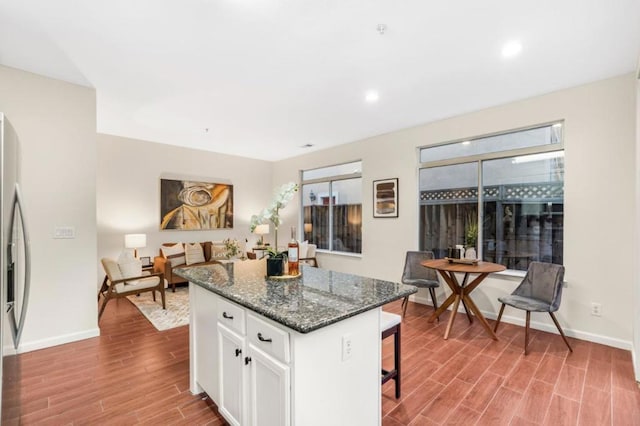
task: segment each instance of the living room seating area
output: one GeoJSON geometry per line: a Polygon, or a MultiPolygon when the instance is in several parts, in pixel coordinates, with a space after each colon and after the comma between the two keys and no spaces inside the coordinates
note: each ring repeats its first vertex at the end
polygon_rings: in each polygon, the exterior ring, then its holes
{"type": "Polygon", "coordinates": [[[223,242],[215,242],[208,241],[196,243],[163,243],[159,250],[159,255],[154,257],[153,268],[155,273],[162,273],[174,292],[177,284],[185,284],[188,282],[183,278],[173,274],[173,269],[178,267],[193,266],[200,266],[215,263],[216,260],[228,259],[227,250],[223,242]]]}

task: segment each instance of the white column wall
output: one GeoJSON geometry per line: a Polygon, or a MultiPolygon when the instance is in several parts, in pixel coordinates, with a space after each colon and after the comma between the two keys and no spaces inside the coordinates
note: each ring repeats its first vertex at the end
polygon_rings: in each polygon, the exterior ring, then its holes
{"type": "MultiPolygon", "coordinates": [[[[558,318],[570,335],[628,349],[632,348],[633,298],[633,226],[636,215],[634,202],[636,154],[635,141],[635,77],[631,74],[617,77],[415,127],[277,162],[274,169],[274,184],[297,179],[299,170],[325,166],[359,159],[363,159],[363,252],[361,257],[320,254],[319,259],[323,267],[396,281],[400,280],[405,251],[418,248],[418,224],[417,147],[565,119],[565,229],[564,258],[567,284],[558,318]],[[372,180],[399,177],[399,219],[372,218],[372,180]],[[590,316],[591,302],[602,303],[603,312],[601,317],[590,316]]],[[[498,311],[497,297],[511,292],[519,282],[517,278],[494,277],[488,279],[472,294],[479,307],[491,317],[498,311]]],[[[534,314],[535,326],[550,330],[556,327],[541,314],[534,314]]],[[[299,201],[287,210],[287,225],[296,223],[299,201]]],[[[522,323],[522,312],[506,309],[506,321],[522,323]]],[[[417,297],[427,299],[421,290],[417,297]]]]}
{"type": "Polygon", "coordinates": [[[633,324],[634,330],[634,345],[633,356],[636,381],[640,381],[640,262],[638,262],[640,255],[640,211],[637,206],[640,206],[640,167],[637,166],[640,164],[640,61],[636,75],[636,166],[636,195],[635,200],[636,202],[634,250],[634,270],[633,283],[634,291],[633,302],[634,320],[633,324]]]}
{"type": "Polygon", "coordinates": [[[26,206],[25,213],[29,228],[32,257],[32,274],[30,298],[20,351],[26,351],[68,342],[98,335],[95,281],[96,235],[95,169],[96,165],[96,107],[94,90],[10,68],[0,66],[0,108],[15,129],[21,144],[22,156],[21,172],[22,188],[26,206]],[[54,226],[74,226],[76,236],[72,239],[53,239],[54,226]]]}

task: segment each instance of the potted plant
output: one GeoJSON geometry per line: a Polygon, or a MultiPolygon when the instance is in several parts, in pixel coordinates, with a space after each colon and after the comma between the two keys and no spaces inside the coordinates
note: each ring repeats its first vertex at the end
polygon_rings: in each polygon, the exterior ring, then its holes
{"type": "Polygon", "coordinates": [[[474,214],[470,214],[467,219],[467,225],[465,235],[465,241],[466,253],[465,257],[470,258],[476,258],[476,252],[475,248],[477,243],[478,233],[478,223],[474,214]]]}
{"type": "Polygon", "coordinates": [[[267,247],[267,276],[274,276],[283,275],[284,271],[284,263],[286,259],[286,251],[278,252],[278,243],[277,236],[278,228],[281,223],[279,215],[279,211],[289,203],[298,189],[298,185],[292,181],[276,189],[274,198],[270,205],[259,214],[251,216],[250,227],[252,233],[258,225],[271,221],[274,227],[274,247],[267,247]]]}
{"type": "Polygon", "coordinates": [[[465,245],[469,248],[475,248],[477,241],[478,227],[477,223],[472,223],[468,225],[466,233],[466,243],[465,245]]]}
{"type": "Polygon", "coordinates": [[[270,247],[266,248],[266,254],[267,276],[280,276],[284,275],[285,268],[285,264],[287,261],[287,251],[279,252],[270,247]]]}
{"type": "Polygon", "coordinates": [[[237,239],[234,239],[228,238],[224,240],[223,241],[223,242],[225,246],[225,254],[228,259],[231,259],[236,257],[242,254],[241,248],[239,243],[237,239]]]}

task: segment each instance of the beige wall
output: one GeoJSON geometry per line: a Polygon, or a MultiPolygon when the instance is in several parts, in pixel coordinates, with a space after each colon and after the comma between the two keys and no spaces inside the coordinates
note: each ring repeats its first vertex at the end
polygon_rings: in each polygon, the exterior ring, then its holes
{"type": "Polygon", "coordinates": [[[96,166],[96,117],[95,90],[0,66],[0,109],[12,124],[20,140],[22,152],[22,188],[26,206],[25,213],[29,228],[33,262],[30,300],[21,347],[25,351],[81,339],[98,334],[95,284],[96,226],[95,170],[96,166]],[[75,226],[76,237],[72,239],[53,239],[54,226],[75,226]]]}
{"type": "MultiPolygon", "coordinates": [[[[267,205],[271,198],[272,189],[271,182],[272,166],[271,162],[178,147],[102,134],[98,134],[97,200],[98,255],[93,264],[99,265],[101,256],[117,258],[124,248],[124,233],[147,233],[147,247],[139,250],[139,256],[156,256],[162,242],[175,242],[218,241],[226,238],[249,239],[249,248],[258,239],[249,232],[249,218],[267,205]],[[234,228],[228,230],[182,231],[160,230],[160,177],[202,179],[206,181],[229,183],[233,185],[234,195],[234,228]]],[[[104,273],[98,265],[98,277],[93,283],[100,281],[104,273]]]]}
{"type": "MultiPolygon", "coordinates": [[[[320,261],[323,267],[396,281],[400,280],[405,251],[418,247],[417,158],[416,147],[564,119],[565,123],[566,170],[565,181],[565,260],[567,285],[558,317],[571,335],[630,349],[632,338],[632,273],[635,263],[632,253],[632,231],[635,218],[635,78],[630,74],[518,102],[459,116],[278,162],[274,169],[274,183],[297,179],[299,170],[363,159],[363,257],[320,254],[320,261]],[[376,219],[372,218],[371,186],[374,179],[399,177],[400,210],[398,219],[376,219]],[[603,317],[590,316],[591,302],[602,303],[603,317]]],[[[479,307],[491,317],[498,311],[497,297],[512,291],[518,282],[518,278],[494,277],[486,281],[473,295],[479,307]]],[[[552,330],[553,324],[543,316],[534,314],[533,321],[538,321],[537,327],[552,330]]],[[[522,323],[522,312],[508,309],[505,313],[508,321],[522,323]]],[[[292,222],[298,220],[293,206],[288,213],[292,222]]],[[[418,298],[426,301],[425,294],[419,293],[418,298]]]]}

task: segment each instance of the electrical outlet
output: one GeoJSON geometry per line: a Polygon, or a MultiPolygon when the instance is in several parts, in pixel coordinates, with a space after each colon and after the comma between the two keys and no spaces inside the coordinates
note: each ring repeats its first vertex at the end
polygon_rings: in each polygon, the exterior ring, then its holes
{"type": "Polygon", "coordinates": [[[352,339],[350,334],[347,334],[342,336],[342,361],[345,361],[351,358],[352,354],[352,339]]]}
{"type": "Polygon", "coordinates": [[[602,305],[599,303],[592,303],[591,308],[591,315],[596,316],[602,316],[602,305]]]}

